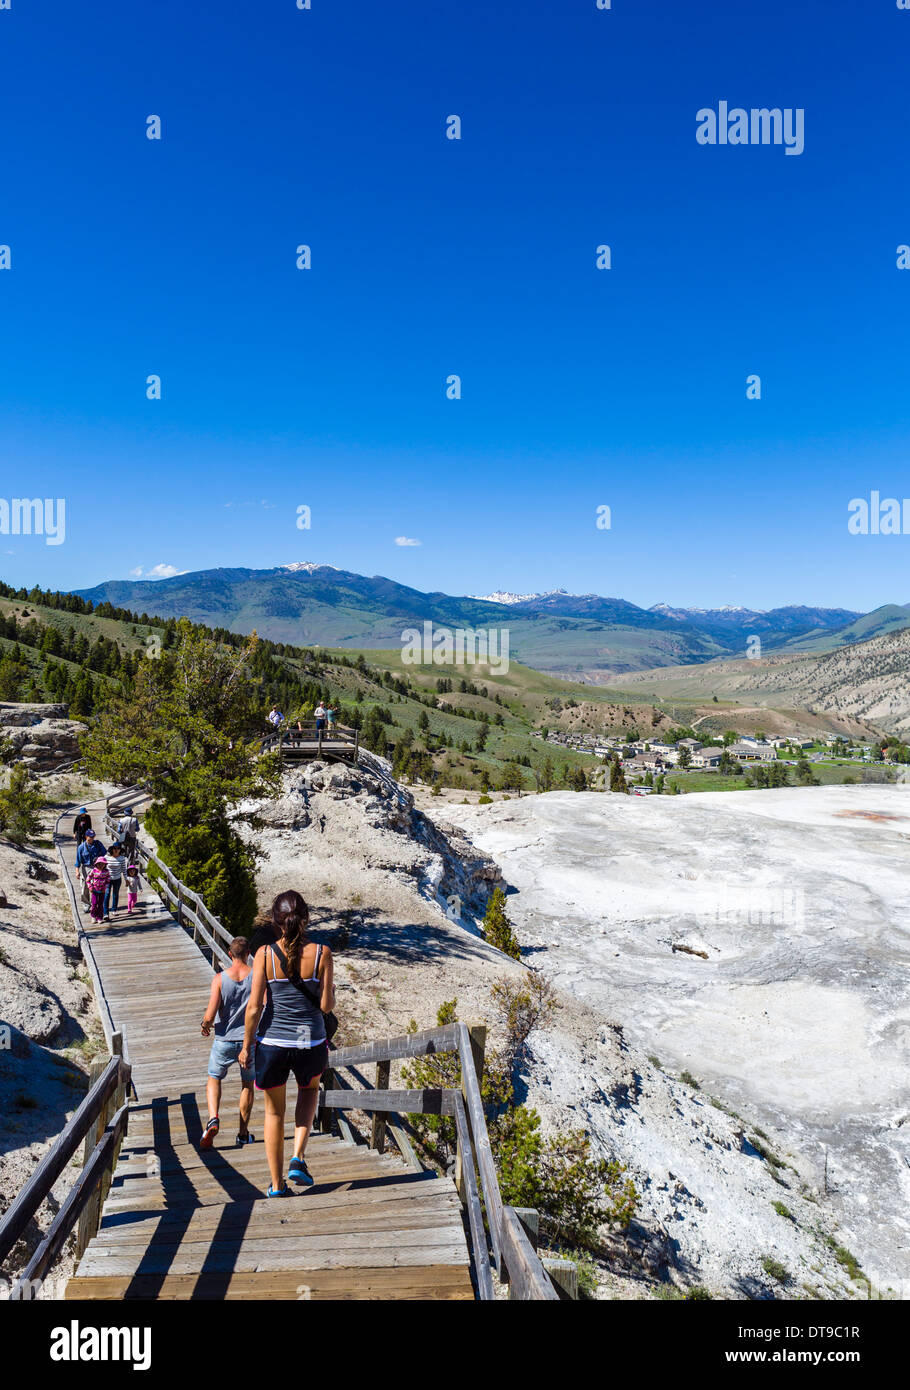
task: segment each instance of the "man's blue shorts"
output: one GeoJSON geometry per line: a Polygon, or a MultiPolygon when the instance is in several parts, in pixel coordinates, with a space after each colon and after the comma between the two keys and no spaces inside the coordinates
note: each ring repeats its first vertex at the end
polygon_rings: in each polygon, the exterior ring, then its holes
{"type": "MultiPolygon", "coordinates": [[[[223,1080],[232,1065],[236,1063],[243,1046],[243,1040],[230,1040],[216,1037],[213,1041],[208,1066],[208,1075],[219,1080],[223,1080]]],[[[251,1065],[248,1069],[240,1068],[242,1085],[251,1086],[254,1080],[254,1069],[251,1065]]],[[[253,1049],[255,1053],[255,1043],[253,1049]]]]}

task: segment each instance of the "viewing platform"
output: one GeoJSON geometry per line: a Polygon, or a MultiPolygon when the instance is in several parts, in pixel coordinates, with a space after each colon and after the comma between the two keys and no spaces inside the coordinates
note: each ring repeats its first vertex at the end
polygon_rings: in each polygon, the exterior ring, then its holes
{"type": "Polygon", "coordinates": [[[317,731],[315,721],[304,721],[298,729],[296,722],[293,726],[285,725],[279,730],[264,737],[261,743],[262,753],[279,751],[282,761],[294,762],[312,760],[338,761],[356,763],[359,753],[359,730],[340,724],[334,725],[330,732],[326,728],[317,731]]]}

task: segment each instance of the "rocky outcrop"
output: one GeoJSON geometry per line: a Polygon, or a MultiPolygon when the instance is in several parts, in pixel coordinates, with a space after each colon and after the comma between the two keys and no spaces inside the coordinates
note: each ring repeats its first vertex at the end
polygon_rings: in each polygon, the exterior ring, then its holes
{"type": "Polygon", "coordinates": [[[58,1031],[63,1020],[63,1012],[58,1002],[41,984],[37,977],[28,970],[3,962],[0,966],[0,1021],[14,1030],[13,1037],[18,1033],[35,1042],[42,1044],[49,1042],[58,1031]]]}
{"type": "Polygon", "coordinates": [[[334,845],[343,858],[346,847],[369,868],[391,870],[412,879],[423,896],[437,900],[454,920],[482,913],[493,888],[502,883],[501,871],[495,861],[471,844],[457,828],[435,824],[416,808],[412,794],[393,779],[387,762],[367,753],[357,766],[315,761],[285,773],[279,797],[256,808],[266,830],[301,837],[302,844],[312,843],[314,851],[324,853],[334,845]]]}
{"type": "Polygon", "coordinates": [[[29,727],[46,720],[65,719],[68,713],[66,705],[46,703],[18,703],[2,702],[0,706],[0,726],[19,727],[29,727]]]}
{"type": "Polygon", "coordinates": [[[81,722],[66,718],[66,706],[50,704],[7,704],[0,705],[0,734],[13,748],[15,760],[37,773],[51,772],[72,761],[79,756],[79,737],[85,727],[81,722]]]}

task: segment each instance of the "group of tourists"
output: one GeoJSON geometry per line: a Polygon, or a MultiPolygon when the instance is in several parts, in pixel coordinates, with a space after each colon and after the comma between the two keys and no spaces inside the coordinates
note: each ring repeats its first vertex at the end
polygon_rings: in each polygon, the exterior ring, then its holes
{"type": "MultiPolygon", "coordinates": [[[[330,738],[334,735],[337,719],[337,708],[333,705],[320,701],[314,711],[317,739],[325,736],[330,738]]],[[[277,733],[288,723],[284,714],[277,707],[273,705],[267,717],[268,722],[277,733]]],[[[297,732],[303,733],[303,726],[299,717],[296,721],[296,728],[297,732]]]]}
{"type": "Polygon", "coordinates": [[[82,806],[74,821],[73,832],[77,847],[75,866],[83,903],[88,907],[91,919],[97,923],[108,922],[119,907],[121,890],[125,888],[127,915],[132,915],[136,908],[141,885],[139,870],[136,860],[139,823],[130,806],[126,807],[116,827],[116,839],[107,850],[92,827],[91,814],[82,806]]]}
{"type": "Polygon", "coordinates": [[[268,915],[259,919],[251,937],[235,937],[229,947],[231,964],[214,977],[200,1032],[207,1038],[214,1031],[206,1086],[208,1119],[200,1140],[202,1150],[211,1148],[219,1131],[222,1082],[233,1064],[239,1065],[241,1086],[236,1144],[239,1148],[255,1141],[249,1127],[255,1087],[264,1094],[264,1143],[270,1174],[269,1199],[291,1195],[284,1173],[284,1131],[287,1083],[292,1073],[297,1085],[293,1155],[288,1166],[287,1180],[301,1188],[315,1182],[306,1164],[305,1151],[316,1112],[319,1083],[328,1061],[328,1025],[333,1024],[334,984],[332,950],[308,939],[309,910],[303,897],[293,889],[277,896],[268,915]]]}

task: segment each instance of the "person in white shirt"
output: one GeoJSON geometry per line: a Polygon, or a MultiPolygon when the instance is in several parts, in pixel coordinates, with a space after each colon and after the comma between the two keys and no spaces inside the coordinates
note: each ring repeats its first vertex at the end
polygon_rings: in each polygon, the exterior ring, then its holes
{"type": "Polygon", "coordinates": [[[127,866],[127,859],[123,853],[123,846],[115,842],[107,853],[107,865],[110,877],[104,895],[103,915],[105,920],[109,920],[110,912],[118,910],[119,896],[123,879],[127,866]]]}
{"type": "Polygon", "coordinates": [[[116,826],[116,833],[127,861],[132,862],[135,858],[139,822],[137,817],[133,815],[131,807],[125,807],[123,815],[116,826]]]}

